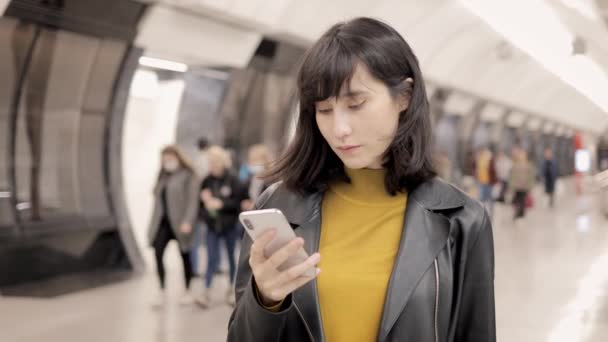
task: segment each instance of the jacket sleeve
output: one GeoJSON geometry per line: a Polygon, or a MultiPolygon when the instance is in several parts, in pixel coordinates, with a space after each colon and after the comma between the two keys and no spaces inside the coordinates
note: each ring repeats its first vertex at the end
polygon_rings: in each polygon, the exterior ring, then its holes
{"type": "MultiPolygon", "coordinates": [[[[241,251],[238,266],[235,286],[236,298],[236,306],[229,320],[228,335],[227,342],[257,342],[280,341],[287,318],[288,313],[292,308],[292,302],[291,295],[286,298],[279,312],[272,312],[266,309],[258,302],[255,292],[255,283],[249,263],[250,250],[253,240],[245,233],[241,246],[241,251]]],[[[262,195],[256,204],[255,209],[262,208],[260,203],[264,203],[268,196],[268,190],[266,194],[262,195]]]]}
{"type": "Polygon", "coordinates": [[[454,342],[496,342],[494,285],[494,253],[492,227],[486,211],[484,210],[483,218],[478,234],[467,253],[467,258],[465,263],[460,305],[454,342]]]}
{"type": "Polygon", "coordinates": [[[196,222],[198,216],[199,204],[199,199],[200,179],[193,172],[189,178],[186,185],[187,189],[187,207],[185,213],[184,223],[187,223],[193,226],[196,222]]]}

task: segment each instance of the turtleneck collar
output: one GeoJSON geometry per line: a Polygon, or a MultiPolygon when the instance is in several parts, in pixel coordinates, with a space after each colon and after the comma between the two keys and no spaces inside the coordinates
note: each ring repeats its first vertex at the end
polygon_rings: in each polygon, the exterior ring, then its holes
{"type": "Polygon", "coordinates": [[[345,172],[352,182],[348,183],[343,181],[332,183],[330,189],[339,195],[353,201],[365,204],[378,205],[394,205],[402,204],[407,194],[399,193],[395,196],[392,196],[386,191],[385,184],[386,169],[353,169],[345,168],[345,172]]]}

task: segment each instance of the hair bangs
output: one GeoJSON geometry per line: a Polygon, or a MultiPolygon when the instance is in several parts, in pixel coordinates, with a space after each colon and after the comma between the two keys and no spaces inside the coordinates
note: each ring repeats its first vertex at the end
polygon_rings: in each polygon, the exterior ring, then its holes
{"type": "Polygon", "coordinates": [[[300,81],[299,88],[301,92],[301,102],[314,111],[314,106],[316,102],[325,100],[332,97],[338,97],[343,89],[347,91],[350,90],[350,83],[355,72],[358,60],[351,51],[334,36],[328,36],[323,44],[319,44],[307,57],[303,63],[299,81],[300,81]]]}

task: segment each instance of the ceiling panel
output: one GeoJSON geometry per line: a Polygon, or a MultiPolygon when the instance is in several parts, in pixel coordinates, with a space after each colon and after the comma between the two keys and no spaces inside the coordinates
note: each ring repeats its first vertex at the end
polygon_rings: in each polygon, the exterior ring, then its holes
{"type": "MultiPolygon", "coordinates": [[[[232,62],[243,65],[243,58],[262,34],[292,39],[302,44],[310,44],[334,23],[357,16],[373,16],[389,22],[403,35],[416,52],[427,79],[439,86],[451,87],[520,111],[536,114],[594,132],[598,132],[608,127],[608,115],[571,87],[546,70],[537,62],[519,50],[505,43],[502,37],[457,1],[449,0],[407,1],[399,0],[358,1],[346,0],[325,1],[321,0],[298,1],[294,0],[168,0],[159,2],[176,4],[201,14],[227,21],[236,27],[238,35],[225,35],[223,30],[202,31],[202,26],[195,30],[200,39],[215,41],[211,45],[216,49],[214,58],[230,60],[235,53],[238,60],[232,62]],[[242,51],[238,47],[240,39],[250,44],[242,51]],[[248,30],[257,33],[247,37],[241,35],[248,30]],[[213,31],[212,38],[206,37],[213,31]],[[226,46],[221,44],[225,38],[226,46]]],[[[559,14],[570,27],[589,38],[589,52],[592,57],[608,66],[608,45],[595,43],[607,41],[601,25],[586,22],[567,9],[558,8],[559,14]]],[[[553,3],[559,0],[547,0],[553,3]]]]}

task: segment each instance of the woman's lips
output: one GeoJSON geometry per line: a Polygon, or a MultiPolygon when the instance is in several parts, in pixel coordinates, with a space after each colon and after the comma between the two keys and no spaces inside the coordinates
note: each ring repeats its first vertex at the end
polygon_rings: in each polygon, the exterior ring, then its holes
{"type": "Polygon", "coordinates": [[[347,153],[352,152],[359,148],[361,146],[359,145],[344,145],[346,146],[341,146],[337,148],[340,152],[347,153]]]}

